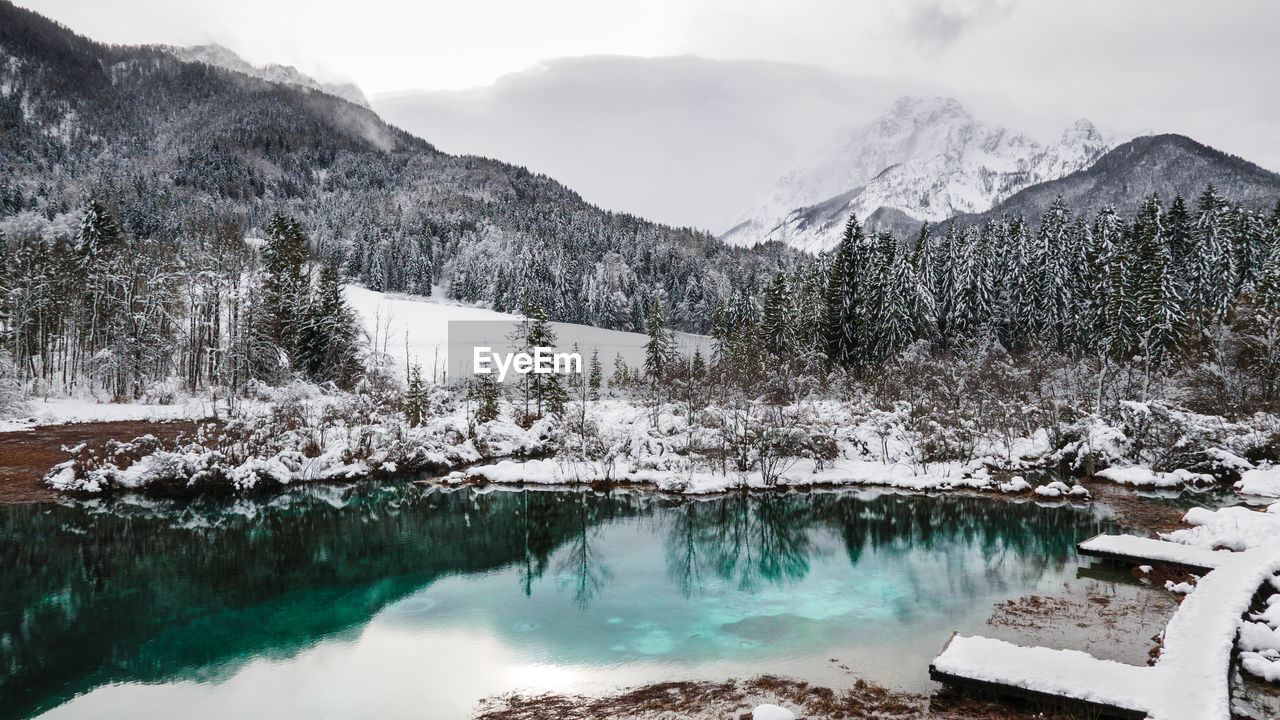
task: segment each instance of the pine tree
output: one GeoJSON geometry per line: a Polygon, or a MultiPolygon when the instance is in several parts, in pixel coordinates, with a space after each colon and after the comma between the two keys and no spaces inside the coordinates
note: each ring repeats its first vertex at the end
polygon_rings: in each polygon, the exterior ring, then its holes
{"type": "Polygon", "coordinates": [[[663,304],[656,295],[651,302],[645,326],[648,339],[645,345],[645,372],[653,385],[661,382],[669,364],[676,354],[676,345],[663,304]]]}
{"type": "Polygon", "coordinates": [[[358,373],[356,318],[343,297],[341,279],[336,268],[326,265],[321,268],[315,288],[300,318],[296,341],[297,353],[296,362],[298,369],[317,382],[333,382],[342,387],[350,386],[358,373]]]}
{"type": "Polygon", "coordinates": [[[777,358],[789,358],[794,355],[796,342],[795,333],[796,322],[791,313],[791,292],[784,274],[779,270],[766,292],[761,323],[762,339],[766,352],[777,358]]]}
{"type": "MultiPolygon", "coordinates": [[[[523,376],[522,384],[524,392],[526,419],[541,417],[547,412],[560,413],[569,398],[558,373],[540,373],[530,372],[523,376]]],[[[540,348],[550,351],[555,351],[558,340],[543,308],[535,304],[527,304],[524,310],[524,319],[517,328],[517,341],[522,343],[522,351],[532,355],[540,348]]]]}
{"type": "Polygon", "coordinates": [[[1254,294],[1255,304],[1272,318],[1280,320],[1280,244],[1274,244],[1270,253],[1260,269],[1254,285],[1254,294]]]}
{"type": "Polygon", "coordinates": [[[1005,310],[1003,320],[1003,343],[1010,348],[1022,346],[1029,340],[1034,332],[1032,321],[1036,299],[1029,280],[1032,274],[1033,244],[1028,236],[1027,227],[1022,217],[1018,216],[1007,221],[1002,236],[1001,251],[1009,259],[1005,296],[1001,303],[1005,310]]]}
{"type": "Polygon", "coordinates": [[[1189,284],[1195,291],[1190,303],[1193,311],[1206,314],[1210,318],[1222,317],[1233,299],[1237,270],[1229,236],[1229,207],[1213,185],[1209,185],[1199,199],[1195,225],[1193,233],[1195,250],[1188,272],[1189,284]]]}
{"type": "Polygon", "coordinates": [[[1231,292],[1232,299],[1246,288],[1253,280],[1259,268],[1267,259],[1270,248],[1263,219],[1244,207],[1237,206],[1231,209],[1229,230],[1230,246],[1236,273],[1231,292]]]}
{"type": "Polygon", "coordinates": [[[1074,244],[1068,232],[1071,225],[1070,213],[1063,198],[1059,195],[1049,207],[1042,219],[1032,266],[1030,294],[1034,300],[1032,323],[1038,334],[1062,347],[1069,336],[1070,312],[1072,301],[1070,294],[1071,283],[1069,258],[1072,254],[1074,244]]]}
{"type": "Polygon", "coordinates": [[[1186,278],[1188,265],[1195,251],[1192,220],[1183,197],[1179,194],[1174,197],[1165,216],[1165,225],[1174,271],[1179,278],[1186,278]]]}
{"type": "Polygon", "coordinates": [[[123,234],[117,223],[98,200],[90,199],[83,209],[80,227],[77,239],[76,250],[81,266],[90,270],[95,270],[110,259],[121,248],[124,238],[123,234]]]}
{"type": "Polygon", "coordinates": [[[264,268],[262,308],[264,340],[273,345],[293,363],[297,363],[299,347],[299,333],[308,298],[308,284],[304,268],[309,251],[306,237],[295,220],[277,213],[271,219],[266,228],[267,236],[263,252],[264,268]]]}
{"type": "Polygon", "coordinates": [[[598,348],[594,348],[592,354],[588,370],[589,373],[588,378],[589,399],[597,402],[600,398],[600,393],[602,382],[603,369],[599,360],[598,348]]]}
{"type": "Polygon", "coordinates": [[[1130,293],[1133,300],[1135,325],[1133,336],[1142,343],[1144,353],[1159,360],[1178,347],[1185,322],[1181,300],[1163,225],[1162,211],[1158,197],[1153,194],[1144,203],[1132,227],[1133,268],[1130,293]]]}
{"type": "Polygon", "coordinates": [[[876,328],[876,333],[868,344],[880,359],[891,359],[908,347],[916,340],[929,337],[933,321],[933,298],[903,246],[886,234],[880,237],[886,243],[893,241],[893,247],[885,250],[881,261],[886,265],[880,291],[882,298],[872,327],[876,328]]]}
{"type": "Polygon", "coordinates": [[[1269,235],[1269,241],[1273,249],[1276,244],[1280,244],[1280,200],[1278,200],[1268,221],[1269,235]]]}
{"type": "Polygon", "coordinates": [[[613,364],[613,374],[609,381],[610,388],[622,389],[627,387],[629,383],[629,369],[621,353],[619,351],[615,356],[613,364]]]}
{"type": "Polygon", "coordinates": [[[498,418],[500,410],[501,387],[492,374],[484,374],[471,377],[468,382],[469,398],[476,403],[475,418],[478,423],[484,423],[492,421],[498,418]]]}
{"type": "Polygon", "coordinates": [[[707,367],[706,362],[699,347],[695,349],[691,363],[691,375],[693,380],[697,382],[705,380],[707,373],[707,367]]]}
{"type": "Polygon", "coordinates": [[[1107,206],[1098,211],[1090,235],[1085,257],[1087,279],[1095,288],[1094,292],[1085,294],[1082,312],[1086,313],[1085,325],[1088,329],[1082,336],[1083,342],[1111,346],[1117,343],[1124,344],[1123,335],[1129,323],[1125,315],[1124,295],[1126,282],[1124,256],[1118,251],[1123,242],[1123,227],[1112,206],[1107,206]]]}
{"type": "Polygon", "coordinates": [[[408,425],[416,427],[424,423],[429,415],[428,395],[425,384],[422,378],[420,366],[415,363],[410,367],[407,386],[402,399],[402,412],[408,425]]]}
{"type": "Polygon", "coordinates": [[[847,366],[855,364],[859,357],[858,341],[859,329],[860,287],[862,282],[860,256],[863,252],[864,235],[856,215],[851,215],[846,224],[841,241],[829,266],[824,303],[822,341],[829,364],[847,366]]]}

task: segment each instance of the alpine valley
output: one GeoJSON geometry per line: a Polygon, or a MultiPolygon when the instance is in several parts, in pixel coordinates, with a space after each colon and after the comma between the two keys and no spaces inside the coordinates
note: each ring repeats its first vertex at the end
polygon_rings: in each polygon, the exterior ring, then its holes
{"type": "MultiPolygon", "coordinates": [[[[919,82],[838,72],[882,31],[930,77],[951,78],[938,63],[1059,3],[876,1],[849,4],[865,22],[849,29],[791,3],[544,3],[381,0],[362,4],[255,0],[251,18],[226,3],[61,3],[62,18],[92,37],[0,1],[0,720],[231,718],[390,720],[724,720],[978,720],[1113,715],[1168,720],[1280,718],[1280,175],[1179,134],[1107,135],[1089,121],[1055,115],[1052,142],[970,113],[1003,87],[1057,94],[1056,77],[1033,83],[975,73],[969,96],[919,82]],[[428,76],[436,90],[381,94],[240,54],[260,31],[310,69],[306,46],[346,59],[370,85],[428,76]],[[747,58],[638,57],[625,36],[676,49],[706,26],[746,47],[753,26],[778,43],[747,58]],[[838,66],[796,65],[784,47],[823,24],[841,33],[838,66]],[[444,91],[453,74],[497,78],[491,87],[444,91]],[[501,72],[531,56],[536,68],[499,77],[501,72]],[[460,54],[457,66],[412,64],[460,54]]],[[[1134,85],[1094,76],[1081,105],[1120,117],[1134,85]]],[[[1184,42],[1176,47],[1216,81],[1245,75],[1238,62],[1184,42]]],[[[1187,103],[1201,100],[1203,77],[1181,66],[1159,72],[1187,103]]],[[[1178,25],[1180,0],[1131,0],[1161,4],[1159,22],[1203,38],[1204,11],[1178,25]]],[[[1064,35],[1075,60],[1108,45],[1098,24],[1064,35]]],[[[1254,87],[1222,116],[1264,128],[1254,87]]]]}

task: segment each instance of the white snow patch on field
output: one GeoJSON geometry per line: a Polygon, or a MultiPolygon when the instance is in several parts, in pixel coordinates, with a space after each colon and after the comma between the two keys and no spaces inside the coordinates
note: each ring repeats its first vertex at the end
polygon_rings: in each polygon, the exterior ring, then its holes
{"type": "Polygon", "coordinates": [[[128,421],[155,421],[210,418],[212,411],[210,400],[190,398],[171,404],[121,403],[104,402],[89,398],[51,398],[47,400],[35,399],[26,401],[26,413],[18,417],[0,421],[0,432],[27,430],[39,426],[69,423],[128,421]]]}
{"type": "MultiPolygon", "coordinates": [[[[411,364],[419,364],[425,376],[438,382],[447,380],[449,364],[449,323],[454,322],[519,322],[521,316],[463,304],[436,296],[430,297],[378,292],[356,285],[344,286],[346,300],[359,317],[360,324],[374,349],[387,353],[402,372],[411,364]]],[[[593,348],[598,348],[602,367],[609,370],[617,353],[633,368],[642,365],[647,338],[644,334],[603,329],[579,324],[552,322],[552,326],[560,340],[561,350],[567,351],[577,341],[584,361],[588,361],[593,348]]],[[[691,353],[696,346],[706,356],[710,355],[711,339],[705,336],[676,332],[676,340],[681,353],[691,353]]]]}

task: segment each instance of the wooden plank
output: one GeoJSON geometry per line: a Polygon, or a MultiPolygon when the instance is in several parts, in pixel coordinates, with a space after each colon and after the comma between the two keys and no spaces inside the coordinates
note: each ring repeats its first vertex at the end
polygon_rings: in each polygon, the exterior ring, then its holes
{"type": "Polygon", "coordinates": [[[1179,561],[1167,559],[1158,559],[1139,555],[1117,552],[1089,547],[1088,543],[1108,535],[1102,534],[1077,544],[1077,552],[1082,555],[1129,565],[1157,564],[1178,567],[1203,575],[1212,571],[1215,567],[1188,561],[1179,561]]]}
{"type": "Polygon", "coordinates": [[[1117,718],[1121,720],[1143,720],[1148,716],[1146,712],[1060,695],[1032,690],[1017,686],[970,678],[939,671],[931,663],[929,669],[930,679],[964,689],[977,691],[998,697],[1011,698],[1025,702],[1046,703],[1052,706],[1076,708],[1084,711],[1087,716],[1117,718]]]}

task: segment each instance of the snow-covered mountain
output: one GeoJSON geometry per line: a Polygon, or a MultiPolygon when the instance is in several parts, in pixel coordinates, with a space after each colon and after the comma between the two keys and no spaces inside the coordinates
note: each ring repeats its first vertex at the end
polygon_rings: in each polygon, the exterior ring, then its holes
{"type": "Polygon", "coordinates": [[[691,56],[659,57],[581,56],[546,60],[537,66],[499,78],[492,85],[464,90],[411,91],[373,96],[374,110],[391,124],[423,137],[445,152],[497,158],[546,174],[574,188],[593,204],[678,226],[690,226],[721,231],[740,216],[745,203],[767,191],[779,176],[836,132],[872,121],[901,95],[939,94],[939,86],[847,74],[805,66],[754,60],[714,60],[691,56]]]}
{"type": "Polygon", "coordinates": [[[359,87],[351,83],[322,83],[291,66],[273,64],[254,66],[226,47],[216,44],[182,47],[165,45],[159,47],[182,60],[190,62],[199,62],[252,76],[267,81],[303,87],[327,93],[369,109],[370,103],[359,87]]]}
{"type": "Polygon", "coordinates": [[[948,98],[907,98],[899,99],[887,113],[871,123],[851,131],[781,178],[770,192],[721,238],[742,246],[775,239],[803,250],[820,251],[835,245],[849,213],[865,219],[882,210],[918,221],[940,221],[961,213],[980,213],[1025,187],[1061,177],[1090,165],[1111,146],[1091,123],[1082,119],[1069,126],[1056,145],[1044,146],[1025,134],[974,119],[956,100],[948,98]]]}

